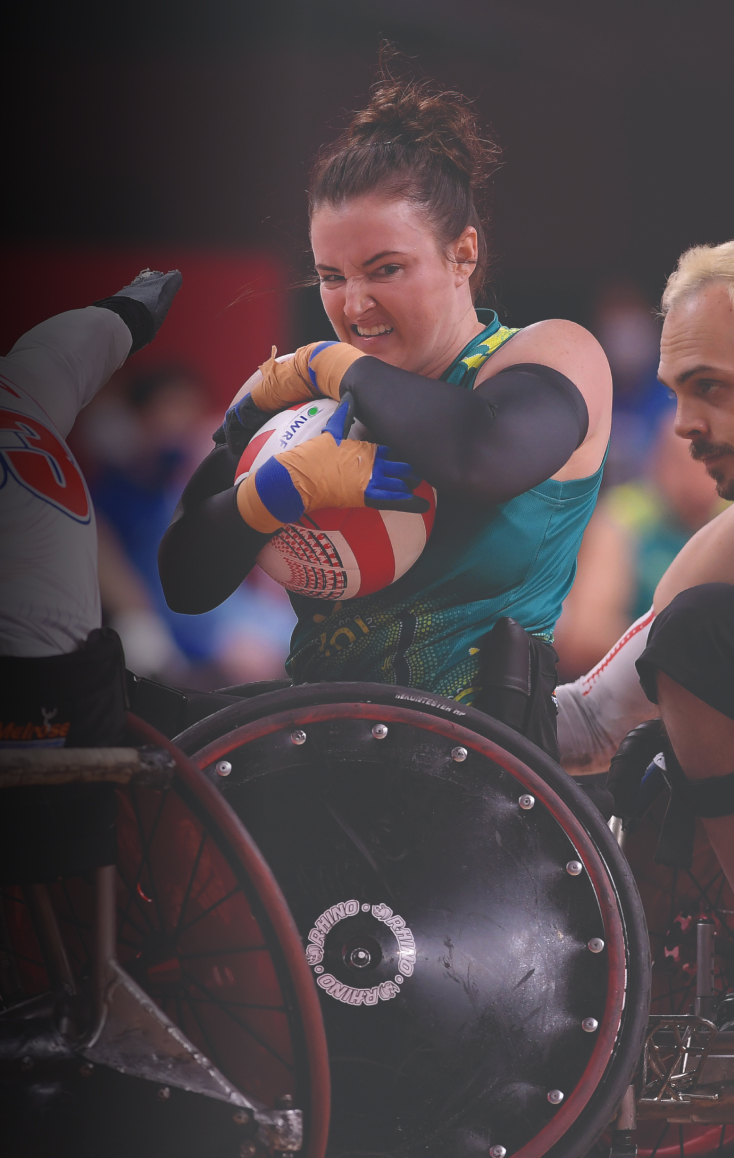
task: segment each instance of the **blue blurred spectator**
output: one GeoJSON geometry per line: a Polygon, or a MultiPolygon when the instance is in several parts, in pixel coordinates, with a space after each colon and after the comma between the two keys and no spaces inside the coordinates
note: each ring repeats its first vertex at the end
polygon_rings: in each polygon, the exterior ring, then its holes
{"type": "Polygon", "coordinates": [[[186,479],[210,447],[210,433],[221,419],[207,413],[204,390],[194,377],[183,368],[170,366],[134,376],[121,376],[86,414],[82,431],[87,457],[91,457],[90,486],[99,523],[100,541],[100,582],[104,610],[109,623],[120,632],[130,669],[141,675],[197,687],[211,687],[282,676],[294,617],[284,591],[256,569],[250,581],[219,607],[203,615],[189,616],[172,613],[165,603],[157,568],[157,546],[169,523],[186,479]]]}
{"type": "Polygon", "coordinates": [[[621,279],[609,283],[601,290],[597,301],[593,328],[610,362],[614,385],[613,418],[610,450],[604,476],[605,487],[622,483],[638,476],[642,470],[660,419],[671,406],[671,392],[658,381],[660,322],[655,316],[651,305],[634,282],[621,279]]]}

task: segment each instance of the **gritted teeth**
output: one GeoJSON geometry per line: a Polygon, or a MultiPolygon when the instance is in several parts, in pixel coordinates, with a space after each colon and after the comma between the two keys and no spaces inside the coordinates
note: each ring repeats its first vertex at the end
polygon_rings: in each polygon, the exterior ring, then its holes
{"type": "Polygon", "coordinates": [[[366,327],[355,325],[352,328],[360,337],[372,337],[385,334],[389,334],[393,332],[393,328],[381,323],[370,327],[366,327]]]}

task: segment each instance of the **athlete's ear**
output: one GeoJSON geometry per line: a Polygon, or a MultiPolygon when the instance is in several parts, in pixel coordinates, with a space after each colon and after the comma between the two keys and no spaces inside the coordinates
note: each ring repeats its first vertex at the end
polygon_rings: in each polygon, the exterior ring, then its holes
{"type": "Polygon", "coordinates": [[[472,226],[467,226],[455,241],[449,245],[447,252],[448,259],[452,266],[457,287],[470,278],[476,266],[478,258],[478,241],[476,228],[472,226]]]}

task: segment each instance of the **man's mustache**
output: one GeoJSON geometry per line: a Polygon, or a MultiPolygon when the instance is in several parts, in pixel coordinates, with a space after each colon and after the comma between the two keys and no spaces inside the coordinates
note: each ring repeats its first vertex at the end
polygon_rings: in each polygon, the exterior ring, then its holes
{"type": "Polygon", "coordinates": [[[724,443],[715,443],[702,439],[690,443],[690,452],[691,456],[694,460],[699,461],[709,456],[718,455],[734,455],[734,446],[724,443]]]}

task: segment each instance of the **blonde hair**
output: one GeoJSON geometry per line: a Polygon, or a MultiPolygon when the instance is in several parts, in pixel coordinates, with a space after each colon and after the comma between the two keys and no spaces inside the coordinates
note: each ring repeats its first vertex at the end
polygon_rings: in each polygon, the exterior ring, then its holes
{"type": "Polygon", "coordinates": [[[710,245],[695,246],[684,252],[679,259],[677,267],[668,279],[661,303],[661,313],[664,317],[675,304],[710,282],[719,281],[725,285],[734,308],[734,239],[716,246],[710,245]]]}

